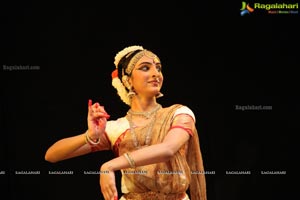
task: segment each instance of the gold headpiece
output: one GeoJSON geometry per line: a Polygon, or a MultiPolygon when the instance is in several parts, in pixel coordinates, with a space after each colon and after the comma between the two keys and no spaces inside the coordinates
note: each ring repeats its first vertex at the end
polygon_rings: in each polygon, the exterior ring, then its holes
{"type": "Polygon", "coordinates": [[[137,62],[144,56],[146,56],[152,59],[156,62],[160,62],[159,58],[152,52],[148,50],[145,49],[141,51],[134,55],[131,59],[126,69],[126,73],[129,74],[131,74],[132,71],[137,62]]]}
{"type": "Polygon", "coordinates": [[[141,46],[135,45],[131,46],[125,48],[116,54],[114,63],[116,67],[117,68],[120,61],[124,56],[127,56],[127,58],[129,54],[137,50],[141,50],[145,49],[141,46]]]}

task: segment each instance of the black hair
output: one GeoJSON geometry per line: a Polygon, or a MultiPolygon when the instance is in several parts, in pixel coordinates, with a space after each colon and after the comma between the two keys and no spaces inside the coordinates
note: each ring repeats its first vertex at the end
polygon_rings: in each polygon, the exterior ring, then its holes
{"type": "Polygon", "coordinates": [[[126,73],[126,68],[127,68],[130,61],[138,52],[143,51],[141,50],[135,50],[137,51],[130,52],[124,56],[122,58],[119,62],[118,65],[118,75],[121,81],[122,79],[122,70],[124,74],[129,76],[131,75],[126,73]],[[130,54],[127,58],[126,55],[127,55],[130,54]]]}

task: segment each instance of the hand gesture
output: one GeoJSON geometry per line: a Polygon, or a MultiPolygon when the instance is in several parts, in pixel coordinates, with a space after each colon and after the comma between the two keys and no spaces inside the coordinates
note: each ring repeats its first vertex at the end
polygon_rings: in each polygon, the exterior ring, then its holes
{"type": "Polygon", "coordinates": [[[92,140],[97,141],[102,133],[104,133],[106,126],[107,119],[110,117],[106,112],[103,106],[99,106],[101,105],[97,102],[93,104],[91,99],[90,101],[89,99],[88,106],[88,115],[87,119],[88,127],[88,135],[92,140]]]}

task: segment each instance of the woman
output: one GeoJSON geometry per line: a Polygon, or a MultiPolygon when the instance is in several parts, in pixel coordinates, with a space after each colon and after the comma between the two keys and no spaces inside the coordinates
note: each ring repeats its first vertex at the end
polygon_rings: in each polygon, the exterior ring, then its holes
{"type": "Polygon", "coordinates": [[[177,104],[164,108],[155,100],[163,95],[160,91],[163,81],[162,66],[160,60],[154,53],[139,46],[126,47],[116,55],[114,64],[116,68],[112,74],[112,82],[123,102],[131,107],[125,116],[114,120],[108,120],[109,116],[101,105],[90,100],[88,104],[88,131],[79,135],[62,139],[53,144],[46,152],[45,159],[50,162],[55,162],[93,152],[110,149],[114,151],[117,157],[101,165],[100,172],[100,185],[102,194],[106,200],[113,200],[118,199],[115,177],[115,171],[121,170],[122,174],[121,189],[123,194],[120,199],[133,200],[158,199],[175,200],[191,199],[195,200],[206,200],[206,185],[203,165],[198,136],[195,124],[195,117],[193,111],[186,106],[177,104]]]}

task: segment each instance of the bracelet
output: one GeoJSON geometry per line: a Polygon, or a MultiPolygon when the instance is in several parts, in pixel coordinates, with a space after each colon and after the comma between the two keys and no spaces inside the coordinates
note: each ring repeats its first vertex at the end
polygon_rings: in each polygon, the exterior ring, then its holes
{"type": "Polygon", "coordinates": [[[125,153],[124,156],[127,160],[131,168],[135,168],[136,167],[135,162],[132,158],[129,153],[125,153]]]}
{"type": "Polygon", "coordinates": [[[86,143],[90,144],[91,145],[96,145],[100,143],[100,139],[99,137],[95,143],[90,137],[89,138],[88,132],[87,130],[85,134],[85,139],[86,143]]]}

